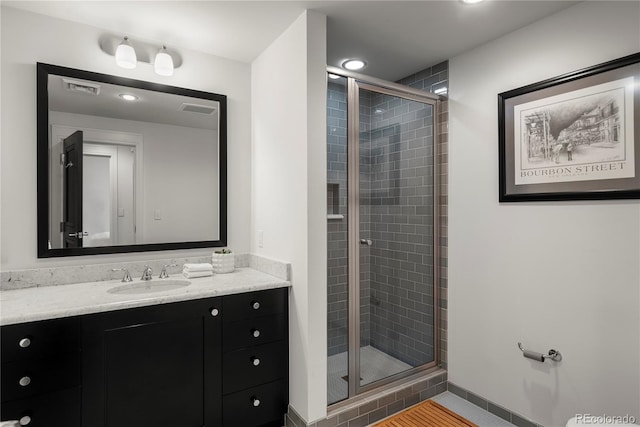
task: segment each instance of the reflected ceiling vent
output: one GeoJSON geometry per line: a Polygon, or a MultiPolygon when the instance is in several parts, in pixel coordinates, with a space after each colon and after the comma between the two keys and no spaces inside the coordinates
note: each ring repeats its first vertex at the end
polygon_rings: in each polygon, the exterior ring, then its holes
{"type": "Polygon", "coordinates": [[[211,115],[216,112],[216,108],[211,106],[202,105],[186,103],[184,103],[180,106],[179,110],[187,112],[191,112],[196,113],[211,115]]]}
{"type": "Polygon", "coordinates": [[[63,78],[62,81],[64,89],[74,92],[79,92],[88,94],[93,95],[99,95],[101,87],[99,84],[90,83],[83,81],[79,80],[75,80],[63,78]]]}

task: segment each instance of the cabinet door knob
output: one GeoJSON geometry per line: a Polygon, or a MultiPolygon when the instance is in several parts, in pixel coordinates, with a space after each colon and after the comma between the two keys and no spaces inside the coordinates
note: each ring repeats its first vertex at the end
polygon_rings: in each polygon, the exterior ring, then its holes
{"type": "Polygon", "coordinates": [[[217,308],[213,308],[212,310],[211,308],[211,314],[214,318],[215,317],[219,315],[219,310],[217,308]]]}
{"type": "Polygon", "coordinates": [[[252,335],[254,338],[258,338],[260,335],[261,334],[259,330],[257,329],[253,329],[252,331],[252,335]]]}
{"type": "Polygon", "coordinates": [[[251,360],[252,365],[255,366],[259,366],[261,362],[259,358],[255,357],[252,357],[251,360]]]}
{"type": "Polygon", "coordinates": [[[258,310],[260,307],[260,303],[256,301],[254,302],[252,302],[251,305],[254,310],[258,310]]]}
{"type": "Polygon", "coordinates": [[[28,348],[31,344],[31,340],[27,337],[23,338],[19,341],[19,346],[22,348],[28,348]]]}
{"type": "Polygon", "coordinates": [[[20,418],[19,423],[20,426],[26,426],[30,424],[31,422],[31,418],[28,416],[24,416],[20,418]]]}
{"type": "Polygon", "coordinates": [[[24,387],[28,386],[31,382],[31,380],[29,376],[25,376],[21,378],[20,377],[19,384],[20,386],[24,387]]]}
{"type": "Polygon", "coordinates": [[[261,403],[259,399],[257,397],[253,396],[251,399],[254,407],[258,407],[261,403]]]}

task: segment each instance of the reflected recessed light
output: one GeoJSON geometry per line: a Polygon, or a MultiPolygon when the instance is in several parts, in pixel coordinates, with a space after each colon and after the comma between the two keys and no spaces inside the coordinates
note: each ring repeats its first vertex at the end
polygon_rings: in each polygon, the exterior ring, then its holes
{"type": "Polygon", "coordinates": [[[482,2],[484,0],[460,0],[463,2],[461,3],[468,4],[474,4],[482,2]]]}
{"type": "Polygon", "coordinates": [[[380,114],[384,113],[384,110],[380,108],[376,108],[378,109],[375,109],[374,113],[376,114],[380,114]]]}
{"type": "Polygon", "coordinates": [[[439,88],[434,90],[434,93],[437,94],[446,94],[448,92],[448,88],[446,87],[441,87],[439,88]]]}
{"type": "Polygon", "coordinates": [[[123,99],[129,101],[134,101],[138,99],[138,97],[134,95],[130,94],[120,94],[119,96],[123,99]]]}
{"type": "Polygon", "coordinates": [[[354,71],[355,70],[359,70],[365,67],[367,64],[364,60],[356,59],[349,59],[342,63],[342,67],[348,70],[354,71]]]}
{"type": "Polygon", "coordinates": [[[339,79],[341,76],[335,74],[329,73],[328,76],[331,79],[339,79]]]}

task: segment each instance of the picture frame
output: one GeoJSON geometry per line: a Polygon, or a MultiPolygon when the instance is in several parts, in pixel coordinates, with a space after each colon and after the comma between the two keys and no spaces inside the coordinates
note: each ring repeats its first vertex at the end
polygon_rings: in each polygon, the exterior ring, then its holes
{"type": "Polygon", "coordinates": [[[626,199],[640,199],[640,52],[628,56],[498,94],[499,156],[499,202],[626,199]]]}

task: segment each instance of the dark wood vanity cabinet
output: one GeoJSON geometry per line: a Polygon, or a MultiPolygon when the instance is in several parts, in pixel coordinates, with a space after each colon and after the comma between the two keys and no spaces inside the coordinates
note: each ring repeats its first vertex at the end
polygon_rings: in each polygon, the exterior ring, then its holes
{"type": "Polygon", "coordinates": [[[283,416],[287,411],[288,401],[288,326],[287,289],[282,289],[232,295],[223,297],[223,333],[222,354],[223,374],[222,378],[223,426],[261,427],[266,426],[282,427],[284,421],[283,416]]]}
{"type": "Polygon", "coordinates": [[[181,426],[186,427],[219,426],[221,417],[221,396],[220,392],[221,372],[221,299],[214,298],[115,311],[87,316],[82,321],[83,363],[82,375],[83,379],[83,426],[108,427],[181,426]]]}
{"type": "Polygon", "coordinates": [[[66,318],[13,325],[3,326],[0,334],[1,346],[1,388],[0,421],[17,421],[20,425],[34,427],[79,427],[81,418],[81,357],[80,322],[78,318],[66,318]]]}
{"type": "Polygon", "coordinates": [[[49,321],[2,327],[2,420],[17,420],[27,415],[30,426],[65,427],[220,427],[282,426],[288,403],[288,288],[270,290],[121,310],[49,321]],[[27,374],[31,376],[30,393],[18,382],[27,374]],[[29,351],[19,347],[22,337],[31,337],[29,351]]]}

